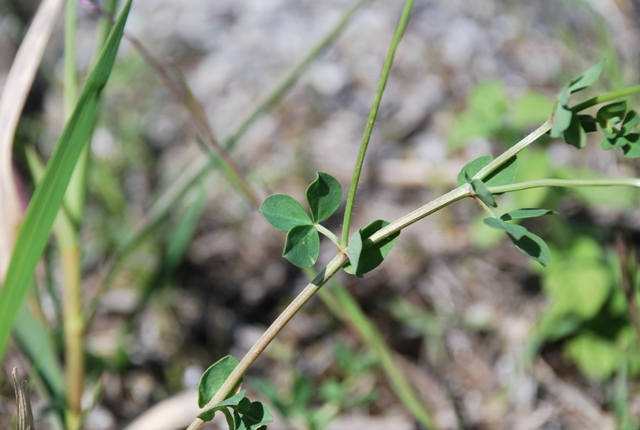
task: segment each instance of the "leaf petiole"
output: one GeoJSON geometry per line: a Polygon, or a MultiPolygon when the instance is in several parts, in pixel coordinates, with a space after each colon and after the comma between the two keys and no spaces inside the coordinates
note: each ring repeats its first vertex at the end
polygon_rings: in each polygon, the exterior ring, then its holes
{"type": "Polygon", "coordinates": [[[315,224],[313,225],[317,231],[321,234],[322,234],[331,240],[338,248],[340,250],[342,249],[339,238],[332,232],[325,227],[320,224],[315,224]]]}

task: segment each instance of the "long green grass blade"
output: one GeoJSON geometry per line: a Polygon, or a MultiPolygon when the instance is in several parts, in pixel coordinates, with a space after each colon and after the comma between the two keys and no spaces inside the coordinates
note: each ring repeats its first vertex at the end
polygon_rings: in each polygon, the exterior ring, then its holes
{"type": "Polygon", "coordinates": [[[55,218],[61,205],[64,194],[81,151],[88,138],[95,116],[101,91],[107,83],[117,53],[132,0],[128,0],[123,9],[112,31],[96,65],[92,71],[79,98],[75,108],[61,135],[41,182],[35,191],[20,229],[2,291],[0,293],[0,358],[3,356],[13,324],[49,235],[55,218]]]}

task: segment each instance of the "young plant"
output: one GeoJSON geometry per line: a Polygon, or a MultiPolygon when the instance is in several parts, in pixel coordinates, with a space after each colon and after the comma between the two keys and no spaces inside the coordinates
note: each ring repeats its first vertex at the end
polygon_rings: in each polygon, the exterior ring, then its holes
{"type": "MultiPolygon", "coordinates": [[[[627,108],[626,103],[616,102],[601,107],[595,118],[579,113],[604,101],[610,101],[640,92],[640,86],[617,92],[604,94],[573,107],[569,106],[571,95],[589,87],[597,80],[604,64],[600,62],[566,84],[559,95],[551,117],[535,131],[497,157],[484,156],[467,163],[458,175],[457,188],[393,222],[377,220],[362,228],[346,241],[356,188],[371,129],[388,74],[385,62],[378,91],[362,144],[347,202],[342,241],[320,224],[331,216],[338,208],[342,194],[338,181],[327,173],[318,173],[318,177],[306,190],[311,217],[292,196],[278,194],[268,197],[261,206],[261,212],[272,226],[287,233],[283,256],[298,267],[310,267],[316,263],[319,252],[319,232],[328,237],[337,245],[337,254],[320,273],[276,320],[227,378],[207,405],[209,409],[217,407],[232,395],[244,372],[304,303],[341,269],[360,277],[376,267],[385,259],[402,229],[464,197],[472,197],[490,216],[483,220],[487,226],[504,232],[519,250],[543,266],[548,265],[551,259],[550,248],[543,239],[513,221],[555,214],[554,210],[543,208],[521,208],[496,215],[494,211],[499,206],[495,198],[505,193],[540,187],[570,187],[621,186],[640,187],[640,179],[564,180],[550,178],[516,183],[517,154],[547,133],[554,137],[561,137],[569,144],[579,149],[586,146],[586,134],[600,129],[604,135],[603,149],[621,148],[625,157],[640,157],[639,143],[634,128],[640,121],[636,112],[627,108]]],[[[200,428],[204,422],[198,419],[189,426],[189,430],[200,428]]],[[[393,58],[394,46],[393,42],[388,59],[393,58]]],[[[434,422],[429,422],[428,427],[437,428],[434,422]]],[[[408,1],[405,6],[410,10],[412,2],[408,1]]],[[[397,28],[402,29],[403,18],[397,28]]]]}

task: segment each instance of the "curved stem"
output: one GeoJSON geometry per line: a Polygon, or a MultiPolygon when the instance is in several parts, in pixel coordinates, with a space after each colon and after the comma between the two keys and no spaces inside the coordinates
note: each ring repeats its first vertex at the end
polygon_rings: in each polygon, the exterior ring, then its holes
{"type": "Polygon", "coordinates": [[[397,26],[383,66],[376,93],[374,100],[372,104],[360,147],[347,199],[345,210],[342,234],[342,245],[346,246],[348,242],[352,214],[358,185],[366,153],[383,94],[386,86],[395,54],[397,48],[408,23],[414,0],[407,0],[397,26]]]}
{"type": "Polygon", "coordinates": [[[493,194],[501,194],[511,192],[520,191],[533,188],[548,187],[598,187],[621,186],[640,188],[640,178],[616,178],[614,179],[571,180],[569,179],[549,179],[535,180],[515,183],[507,185],[488,187],[489,191],[493,194]]]}
{"type": "MultiPolygon", "coordinates": [[[[338,272],[341,267],[346,263],[347,259],[346,254],[342,253],[338,253],[327,265],[313,281],[307,285],[303,291],[291,302],[247,353],[204,409],[212,407],[223,401],[240,380],[249,367],[260,355],[275,337],[299,310],[304,304],[308,302],[325,283],[338,272]]],[[[201,429],[205,422],[197,417],[190,425],[187,430],[194,430],[201,429]]]]}
{"type": "Polygon", "coordinates": [[[594,97],[583,102],[571,108],[572,112],[579,112],[599,104],[620,98],[627,97],[633,95],[640,94],[640,85],[630,87],[620,90],[610,92],[594,97]]]}
{"type": "Polygon", "coordinates": [[[492,161],[475,175],[474,175],[472,179],[483,179],[490,174],[506,161],[517,155],[517,154],[546,133],[551,130],[557,104],[554,107],[551,117],[535,130],[513,146],[492,161]]]}

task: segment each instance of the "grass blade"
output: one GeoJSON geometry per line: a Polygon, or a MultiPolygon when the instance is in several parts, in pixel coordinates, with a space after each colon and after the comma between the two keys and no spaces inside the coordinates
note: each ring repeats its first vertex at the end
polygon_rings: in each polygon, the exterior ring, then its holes
{"type": "Polygon", "coordinates": [[[94,119],[100,95],[109,77],[117,52],[131,4],[130,0],[125,5],[116,23],[96,65],[92,71],[80,96],[73,113],[65,127],[45,171],[42,181],[36,189],[20,230],[0,297],[0,357],[3,356],[12,326],[25,295],[36,266],[46,243],[55,218],[61,205],[67,186],[81,151],[88,138],[94,119]]]}

